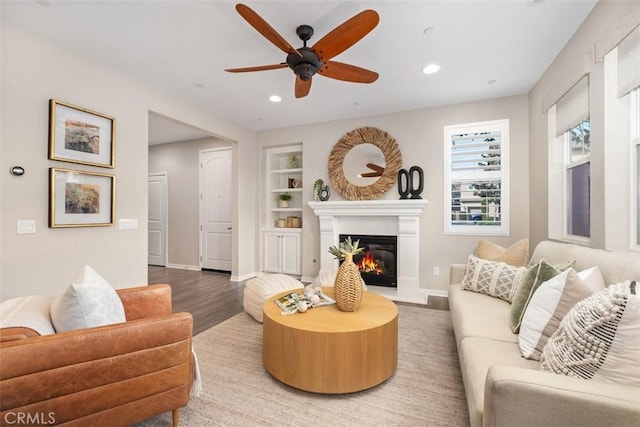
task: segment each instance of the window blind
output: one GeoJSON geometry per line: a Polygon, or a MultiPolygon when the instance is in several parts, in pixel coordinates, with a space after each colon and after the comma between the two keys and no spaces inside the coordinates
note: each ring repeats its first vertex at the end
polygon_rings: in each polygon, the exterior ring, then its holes
{"type": "Polygon", "coordinates": [[[560,136],[588,118],[589,116],[589,75],[585,75],[566,93],[560,98],[556,104],[556,136],[560,136]]]}
{"type": "Polygon", "coordinates": [[[640,86],[640,26],[637,26],[618,46],[618,74],[617,78],[618,82],[618,97],[622,97],[636,88],[640,86]]]}
{"type": "Polygon", "coordinates": [[[460,172],[467,171],[472,172],[487,171],[496,171],[501,169],[501,137],[500,132],[488,132],[484,133],[460,134],[451,136],[451,172],[460,172]]]}

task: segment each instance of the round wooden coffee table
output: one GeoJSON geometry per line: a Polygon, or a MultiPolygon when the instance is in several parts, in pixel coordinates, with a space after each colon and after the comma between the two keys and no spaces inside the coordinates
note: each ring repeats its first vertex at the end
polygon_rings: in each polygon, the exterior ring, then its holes
{"type": "MultiPolygon", "coordinates": [[[[283,383],[305,391],[334,394],[355,392],[376,386],[390,377],[396,371],[398,348],[398,313],[396,304],[381,295],[365,291],[359,311],[353,312],[342,312],[335,305],[313,308],[304,313],[287,316],[281,314],[281,309],[272,301],[292,291],[287,291],[268,299],[263,306],[263,363],[268,372],[283,383]]],[[[324,288],[325,293],[333,298],[333,288],[324,288]]]]}

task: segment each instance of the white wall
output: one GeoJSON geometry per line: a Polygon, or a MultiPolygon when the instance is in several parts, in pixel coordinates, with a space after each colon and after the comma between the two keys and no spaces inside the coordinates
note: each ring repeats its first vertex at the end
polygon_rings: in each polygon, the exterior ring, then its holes
{"type": "MultiPolygon", "coordinates": [[[[342,135],[353,129],[364,126],[374,126],[386,131],[396,139],[403,157],[403,167],[420,166],[425,172],[425,189],[421,197],[429,201],[421,220],[420,287],[444,292],[447,288],[449,264],[456,262],[465,263],[478,240],[478,236],[452,236],[443,234],[444,213],[443,168],[444,145],[443,128],[446,125],[500,119],[510,119],[510,134],[511,236],[490,238],[497,243],[507,245],[527,236],[529,227],[528,178],[528,116],[527,95],[426,109],[374,117],[323,123],[277,130],[259,132],[257,136],[258,142],[263,147],[303,142],[304,164],[305,208],[303,214],[303,277],[314,277],[318,272],[320,251],[329,250],[319,247],[319,232],[318,219],[306,204],[311,198],[311,185],[318,177],[328,182],[327,162],[331,150],[342,135]],[[440,267],[440,276],[433,276],[433,267],[440,267]]],[[[383,198],[388,199],[399,198],[395,185],[383,198]]],[[[331,200],[342,200],[336,191],[332,188],[331,200]]],[[[259,189],[265,187],[259,182],[259,189]]]]}
{"type": "Polygon", "coordinates": [[[7,21],[3,21],[1,31],[1,70],[0,211],[0,300],[22,295],[37,294],[57,295],[75,278],[85,264],[91,265],[116,288],[147,284],[147,227],[148,113],[152,111],[197,127],[225,139],[235,141],[236,158],[234,188],[239,197],[233,211],[237,218],[237,232],[234,237],[234,252],[243,252],[242,260],[234,257],[233,273],[236,278],[250,277],[255,271],[255,197],[251,190],[255,180],[254,149],[255,135],[250,131],[185,103],[178,98],[149,88],[143,83],[77,55],[7,21]],[[52,166],[116,174],[116,221],[121,218],[136,218],[139,226],[138,230],[119,230],[117,226],[61,229],[48,229],[48,170],[52,166]],[[116,117],[116,166],[114,170],[47,160],[48,101],[50,97],[116,117]],[[35,219],[37,226],[36,234],[16,234],[17,219],[35,219]],[[27,171],[21,178],[9,175],[8,170],[12,165],[22,165],[27,171]]]}

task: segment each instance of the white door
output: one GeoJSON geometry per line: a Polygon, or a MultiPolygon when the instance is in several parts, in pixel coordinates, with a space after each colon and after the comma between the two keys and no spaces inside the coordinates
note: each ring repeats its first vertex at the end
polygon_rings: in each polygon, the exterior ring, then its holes
{"type": "Polygon", "coordinates": [[[232,178],[232,162],[231,149],[210,151],[202,151],[200,155],[201,164],[200,177],[201,199],[201,267],[205,269],[210,269],[226,271],[231,271],[232,235],[231,221],[232,215],[232,202],[231,198],[232,178]]]}
{"type": "Polygon", "coordinates": [[[166,266],[167,236],[167,178],[166,174],[151,174],[148,178],[148,264],[162,266],[166,266]]]}

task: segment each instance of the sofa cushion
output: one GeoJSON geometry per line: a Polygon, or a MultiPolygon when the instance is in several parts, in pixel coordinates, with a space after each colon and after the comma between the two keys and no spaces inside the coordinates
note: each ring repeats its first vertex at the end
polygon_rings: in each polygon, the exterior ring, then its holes
{"type": "Polygon", "coordinates": [[[41,335],[46,335],[55,333],[50,316],[50,305],[53,297],[44,295],[35,295],[15,298],[5,301],[0,304],[0,328],[19,327],[24,327],[29,328],[41,335]]]}
{"type": "Polygon", "coordinates": [[[568,269],[542,284],[533,295],[524,314],[519,335],[519,345],[523,357],[535,360],[539,360],[543,349],[551,335],[557,330],[562,320],[575,304],[587,297],[605,288],[605,282],[597,266],[578,273],[572,268],[568,269]]]}
{"type": "Polygon", "coordinates": [[[613,285],[577,303],[565,317],[556,332],[551,338],[543,350],[540,369],[568,376],[636,386],[640,386],[640,320],[640,299],[638,282],[627,281],[613,285]]]}
{"type": "Polygon", "coordinates": [[[460,364],[472,426],[481,426],[484,408],[484,393],[487,374],[491,365],[499,365],[510,366],[534,370],[538,370],[539,362],[522,358],[517,343],[513,342],[498,341],[487,338],[477,337],[468,337],[462,341],[459,351],[460,364]]]}
{"type": "Polygon", "coordinates": [[[518,336],[512,333],[508,325],[509,305],[506,301],[462,289],[460,284],[450,285],[448,296],[452,322],[455,331],[455,335],[458,346],[461,340],[467,337],[481,337],[518,344],[518,336]]]}
{"type": "Polygon", "coordinates": [[[467,268],[462,283],[463,289],[488,295],[499,298],[508,302],[512,301],[515,291],[519,285],[527,271],[525,267],[517,267],[501,262],[490,261],[471,255],[468,260],[467,268]]]}
{"type": "Polygon", "coordinates": [[[513,333],[519,333],[520,327],[525,310],[535,292],[541,284],[575,265],[574,261],[557,265],[553,265],[543,259],[528,268],[526,275],[521,283],[515,291],[515,295],[513,299],[510,314],[510,325],[513,333]]]}
{"type": "Polygon", "coordinates": [[[520,240],[507,248],[505,248],[494,243],[485,238],[481,238],[478,243],[474,252],[476,257],[492,261],[500,262],[519,267],[526,266],[529,258],[529,240],[526,238],[520,240]]]}
{"type": "Polygon", "coordinates": [[[85,266],[84,270],[78,279],[66,289],[62,295],[53,299],[50,309],[51,320],[57,332],[61,332],[125,322],[125,314],[122,302],[117,293],[110,284],[89,266],[85,266]]]}

